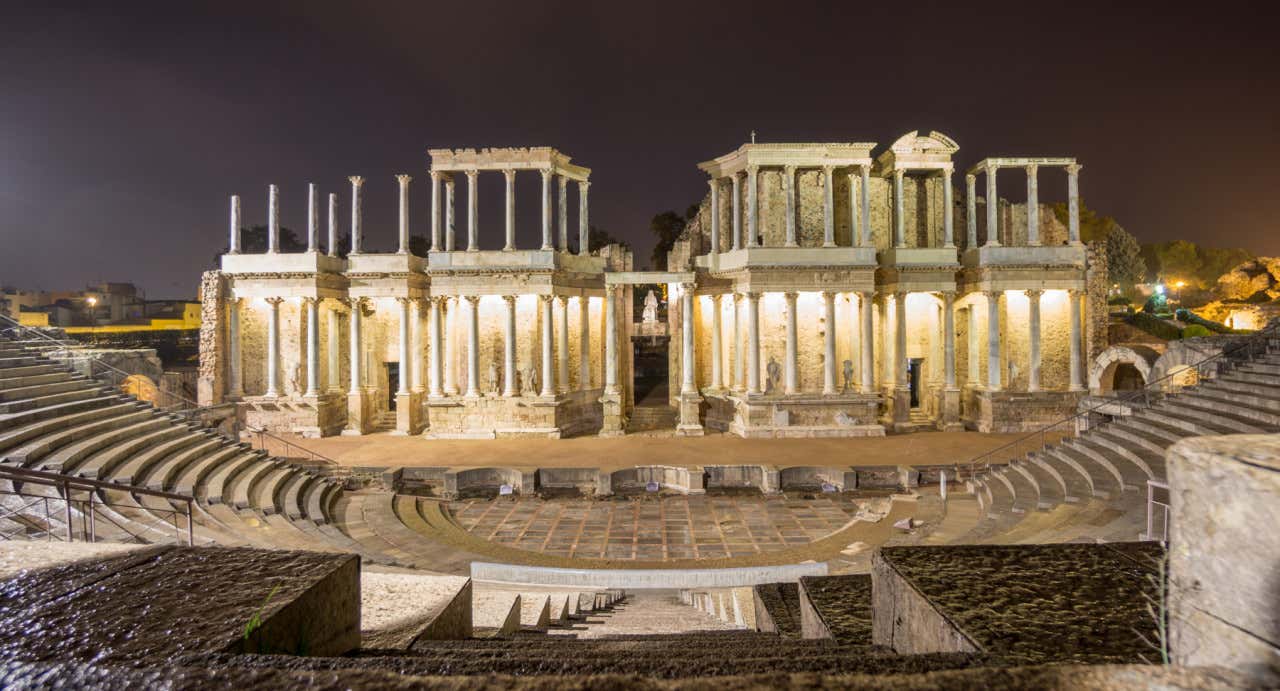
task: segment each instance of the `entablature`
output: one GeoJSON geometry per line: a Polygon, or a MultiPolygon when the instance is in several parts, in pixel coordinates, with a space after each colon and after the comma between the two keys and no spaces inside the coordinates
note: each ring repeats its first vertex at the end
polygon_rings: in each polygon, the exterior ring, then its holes
{"type": "Polygon", "coordinates": [[[427,269],[432,275],[445,272],[477,272],[528,271],[533,272],[566,271],[587,274],[603,274],[606,267],[606,258],[598,256],[586,256],[553,250],[532,250],[498,250],[431,252],[426,261],[427,269]]]}
{"type": "Polygon", "coordinates": [[[431,159],[430,172],[502,171],[507,170],[547,170],[564,177],[582,182],[587,181],[591,172],[589,168],[572,164],[570,157],[551,147],[509,147],[495,148],[429,149],[428,153],[431,159]]]}
{"type": "Polygon", "coordinates": [[[732,272],[743,270],[788,268],[801,270],[826,267],[838,268],[847,267],[875,268],[876,264],[876,251],[874,247],[749,247],[725,252],[711,253],[694,258],[694,267],[716,273],[732,272]]]}
{"type": "Polygon", "coordinates": [[[989,168],[1025,168],[1032,165],[1050,167],[1059,166],[1063,167],[1077,165],[1075,157],[989,157],[977,163],[967,170],[967,174],[974,175],[985,173],[989,168]]]}
{"type": "Polygon", "coordinates": [[[295,274],[340,273],[346,270],[347,262],[341,258],[316,252],[294,252],[290,253],[271,252],[267,253],[228,253],[220,256],[220,270],[227,274],[295,274]]]}
{"type": "Polygon", "coordinates": [[[872,162],[870,152],[877,144],[870,143],[749,143],[743,145],[733,152],[699,164],[698,168],[715,178],[728,177],[744,171],[749,167],[784,167],[807,168],[870,166],[872,162]]]}

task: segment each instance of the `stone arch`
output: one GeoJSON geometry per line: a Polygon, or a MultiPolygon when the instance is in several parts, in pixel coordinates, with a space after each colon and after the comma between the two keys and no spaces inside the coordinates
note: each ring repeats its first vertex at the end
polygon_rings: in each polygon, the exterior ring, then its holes
{"type": "MultiPolygon", "coordinates": [[[[1185,386],[1198,384],[1202,374],[1195,366],[1205,360],[1221,353],[1224,347],[1233,341],[1232,337],[1212,336],[1201,338],[1195,338],[1171,342],[1166,350],[1154,364],[1148,381],[1157,381],[1162,391],[1175,391],[1185,386]]],[[[1203,375],[1209,377],[1213,376],[1215,369],[1211,367],[1204,370],[1203,375]]]]}
{"type": "Polygon", "coordinates": [[[1097,356],[1089,367],[1089,390],[1094,395],[1106,395],[1113,391],[1116,374],[1127,366],[1136,369],[1144,384],[1152,380],[1151,374],[1154,364],[1161,356],[1155,350],[1142,346],[1111,346],[1097,356]]]}
{"type": "Polygon", "coordinates": [[[122,380],[119,387],[125,394],[133,396],[138,400],[160,406],[160,388],[150,377],[140,374],[131,374],[122,380]]]}

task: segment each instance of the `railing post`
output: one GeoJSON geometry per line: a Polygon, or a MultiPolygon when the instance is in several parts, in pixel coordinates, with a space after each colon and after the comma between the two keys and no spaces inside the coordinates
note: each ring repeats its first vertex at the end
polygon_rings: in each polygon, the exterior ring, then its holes
{"type": "Polygon", "coordinates": [[[62,483],[65,508],[66,523],[67,543],[73,542],[73,517],[71,505],[70,487],[67,482],[62,483]]]}
{"type": "Polygon", "coordinates": [[[187,503],[188,531],[188,546],[194,546],[194,520],[193,501],[189,499],[187,503]]]}
{"type": "Polygon", "coordinates": [[[1150,481],[1147,482],[1147,539],[1153,539],[1153,504],[1154,488],[1150,481]]]}
{"type": "Polygon", "coordinates": [[[91,490],[88,494],[88,512],[87,516],[88,524],[88,541],[92,543],[96,541],[96,529],[95,512],[93,502],[94,493],[91,490]]]}

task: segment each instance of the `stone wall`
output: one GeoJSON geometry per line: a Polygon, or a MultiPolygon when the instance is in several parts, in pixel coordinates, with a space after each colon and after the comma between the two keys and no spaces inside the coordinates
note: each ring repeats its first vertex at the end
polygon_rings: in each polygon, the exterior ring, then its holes
{"type": "Polygon", "coordinates": [[[956,624],[944,615],[882,556],[880,550],[875,550],[872,559],[873,627],[872,644],[886,647],[900,654],[915,654],[939,652],[980,652],[981,648],[956,624]]]}
{"type": "Polygon", "coordinates": [[[1086,273],[1085,327],[1084,331],[1086,347],[1084,353],[1086,361],[1090,361],[1111,345],[1108,338],[1108,325],[1109,321],[1107,299],[1110,285],[1105,242],[1098,241],[1087,244],[1086,273]]]}
{"type": "Polygon", "coordinates": [[[225,360],[226,335],[225,320],[226,281],[219,271],[207,271],[202,274],[200,286],[201,310],[200,349],[197,386],[198,402],[202,405],[214,405],[224,402],[226,365],[225,360]]]}

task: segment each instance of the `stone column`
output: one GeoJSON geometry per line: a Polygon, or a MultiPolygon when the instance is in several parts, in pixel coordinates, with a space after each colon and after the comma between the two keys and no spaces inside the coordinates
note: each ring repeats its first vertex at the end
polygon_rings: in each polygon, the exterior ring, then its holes
{"type": "Polygon", "coordinates": [[[1026,290],[1026,295],[1029,301],[1029,366],[1027,391],[1034,392],[1040,390],[1041,350],[1041,297],[1043,290],[1026,290]]]}
{"type": "Polygon", "coordinates": [[[1069,290],[1070,349],[1069,387],[1071,391],[1081,391],[1085,389],[1083,378],[1082,353],[1082,303],[1085,297],[1085,292],[1081,290],[1069,290]]]}
{"type": "Polygon", "coordinates": [[[412,299],[411,304],[411,331],[410,344],[411,356],[410,379],[410,388],[412,392],[419,393],[424,390],[422,371],[422,362],[423,358],[422,351],[422,318],[421,307],[422,303],[420,299],[412,299]]]}
{"type": "Polygon", "coordinates": [[[516,171],[511,169],[502,170],[505,180],[505,238],[504,251],[512,251],[516,250],[515,229],[515,181],[516,171]]]}
{"type": "Polygon", "coordinates": [[[280,222],[279,217],[279,194],[278,187],[275,184],[269,185],[269,197],[267,251],[269,253],[277,253],[279,250],[280,222]]]}
{"type": "Polygon", "coordinates": [[[732,237],[731,246],[732,250],[739,250],[742,246],[742,229],[741,208],[742,206],[740,177],[738,173],[734,173],[731,178],[732,188],[732,230],[732,237]]]}
{"type": "Polygon", "coordinates": [[[319,216],[320,212],[319,203],[319,196],[317,186],[313,183],[308,183],[308,217],[307,252],[314,253],[319,251],[320,236],[319,231],[319,216]]]}
{"type": "Polygon", "coordinates": [[[949,167],[943,169],[942,173],[943,183],[943,207],[944,211],[943,220],[943,235],[944,247],[949,248],[954,248],[953,209],[952,169],[949,167]]]}
{"type": "Polygon", "coordinates": [[[620,392],[618,386],[617,319],[617,296],[617,289],[615,285],[605,284],[605,326],[604,330],[605,370],[604,394],[609,395],[616,395],[620,392]]]}
{"type": "Polygon", "coordinates": [[[469,295],[464,298],[468,304],[467,315],[467,337],[468,341],[467,364],[467,386],[465,395],[469,398],[476,398],[480,396],[479,383],[479,321],[478,314],[479,296],[469,295]]]}
{"type": "Polygon", "coordinates": [[[432,170],[430,173],[432,192],[431,190],[431,224],[430,251],[439,251],[443,248],[441,232],[440,205],[441,207],[440,190],[440,182],[441,174],[437,171],[432,170]]]}
{"type": "Polygon", "coordinates": [[[440,398],[443,394],[443,381],[442,334],[443,328],[442,321],[442,313],[446,299],[441,296],[432,296],[430,300],[429,307],[430,311],[429,316],[429,394],[430,398],[440,398]]]}
{"type": "Polygon", "coordinates": [[[306,335],[307,340],[306,347],[307,354],[306,361],[306,390],[304,395],[310,397],[318,396],[319,390],[319,317],[318,300],[314,298],[304,298],[303,301],[306,308],[306,318],[307,322],[306,335]]]}
{"type": "Polygon", "coordinates": [[[785,335],[784,393],[790,395],[798,392],[798,363],[797,292],[788,292],[784,294],[786,310],[785,335]]]}
{"type": "Polygon", "coordinates": [[[875,393],[874,376],[874,321],[872,305],[873,294],[869,292],[862,292],[858,294],[859,304],[859,317],[861,324],[860,352],[861,360],[860,374],[861,378],[861,394],[871,394],[875,393]]]}
{"type": "Polygon", "coordinates": [[[904,200],[903,180],[905,171],[901,169],[893,170],[894,182],[893,195],[894,199],[894,247],[901,248],[906,246],[905,237],[904,200]]]}
{"type": "Polygon", "coordinates": [[[466,173],[468,184],[468,241],[467,252],[479,251],[478,230],[478,170],[468,170],[466,173]]]}
{"type": "Polygon", "coordinates": [[[1027,244],[1032,247],[1041,245],[1039,234],[1038,180],[1038,167],[1035,163],[1025,167],[1027,178],[1027,244]]]}
{"type": "Polygon", "coordinates": [[[409,370],[410,362],[410,324],[411,318],[409,302],[407,298],[400,297],[396,299],[400,306],[399,315],[399,338],[398,342],[399,360],[397,383],[397,395],[405,395],[409,393],[410,387],[409,381],[410,375],[409,370]]]}
{"type": "Polygon", "coordinates": [[[796,201],[795,184],[796,168],[792,166],[785,166],[783,173],[783,187],[785,194],[786,217],[785,222],[785,247],[798,247],[796,231],[796,201]]]}
{"type": "Polygon", "coordinates": [[[862,246],[869,247],[873,246],[873,240],[870,219],[870,172],[868,164],[860,166],[861,174],[861,184],[860,188],[861,200],[861,218],[862,246]]]}
{"type": "Polygon", "coordinates": [[[907,376],[907,355],[906,292],[898,292],[894,294],[895,324],[893,364],[891,369],[895,388],[909,387],[909,380],[907,376]]]}
{"type": "Polygon", "coordinates": [[[712,295],[712,327],[711,360],[712,369],[711,374],[711,388],[716,391],[724,389],[723,374],[723,355],[721,313],[722,298],[721,294],[712,295]]]}
{"type": "Polygon", "coordinates": [[[327,358],[327,384],[326,389],[331,392],[340,391],[340,315],[338,310],[332,306],[327,310],[328,320],[328,341],[326,350],[327,358]]]}
{"type": "Polygon", "coordinates": [[[833,174],[834,169],[831,165],[822,167],[824,179],[824,247],[832,247],[836,246],[835,239],[834,196],[833,174]]]}
{"type": "Polygon", "coordinates": [[[748,166],[747,171],[747,235],[745,247],[758,247],[758,166],[748,166]]]}
{"type": "Polygon", "coordinates": [[[978,309],[971,299],[968,311],[968,384],[976,388],[981,387],[980,364],[980,353],[981,347],[978,323],[978,309]]]}
{"type": "Polygon", "coordinates": [[[1078,164],[1071,164],[1065,167],[1068,177],[1068,219],[1069,242],[1073,245],[1081,245],[1079,226],[1079,199],[1078,176],[1082,166],[1078,164]]]}
{"type": "Polygon", "coordinates": [[[444,180],[445,200],[444,215],[445,237],[445,251],[454,251],[456,247],[455,195],[455,182],[454,177],[450,174],[445,176],[444,180]]]}
{"type": "Polygon", "coordinates": [[[732,293],[732,309],[733,315],[731,360],[733,368],[731,388],[735,390],[745,390],[742,338],[740,309],[741,309],[739,293],[732,293]]]}
{"type": "Polygon", "coordinates": [[[553,250],[552,223],[551,180],[552,170],[541,170],[541,183],[542,205],[542,250],[553,250]]]}
{"type": "Polygon", "coordinates": [[[748,310],[747,323],[747,394],[761,394],[760,367],[759,309],[760,294],[756,292],[746,293],[748,310]]]}
{"type": "Polygon", "coordinates": [[[1000,357],[1000,291],[987,291],[985,294],[987,299],[988,315],[987,332],[988,338],[988,391],[999,391],[1002,387],[1002,377],[1000,357]]]}
{"type": "Polygon", "coordinates": [[[997,187],[997,175],[998,169],[994,166],[988,166],[986,170],[986,206],[987,228],[987,240],[985,246],[997,247],[1001,245],[999,238],[999,201],[997,187]]]}
{"type": "Polygon", "coordinates": [[[568,296],[556,296],[560,307],[557,324],[557,363],[558,367],[557,376],[557,391],[561,393],[568,393],[570,381],[569,369],[568,308],[568,296]]]}
{"type": "Polygon", "coordinates": [[[350,395],[357,395],[362,392],[363,384],[363,356],[361,332],[362,322],[362,298],[355,298],[350,300],[349,333],[349,363],[350,367],[349,390],[350,395]]]}
{"type": "Polygon", "coordinates": [[[240,254],[241,204],[240,197],[237,195],[230,195],[229,242],[228,254],[240,254]]]}
{"type": "Polygon", "coordinates": [[[976,193],[976,175],[970,173],[965,175],[966,187],[966,249],[972,249],[977,247],[976,193]]]}
{"type": "Polygon", "coordinates": [[[519,391],[516,385],[517,353],[517,336],[516,295],[505,295],[503,299],[505,308],[504,331],[504,352],[503,385],[502,396],[511,397],[519,395],[519,391]]]}
{"type": "Polygon", "coordinates": [[[446,311],[444,316],[443,347],[443,382],[445,395],[452,396],[457,395],[459,391],[456,380],[457,373],[456,352],[457,329],[460,318],[461,302],[459,298],[445,298],[441,305],[446,311]]]}
{"type": "Polygon", "coordinates": [[[364,183],[364,178],[360,176],[352,176],[348,178],[351,184],[352,206],[351,210],[350,247],[350,254],[359,254],[362,250],[362,187],[364,183]]]}
{"type": "Polygon", "coordinates": [[[409,183],[412,178],[407,174],[400,174],[395,176],[399,186],[399,192],[398,253],[403,254],[409,253],[409,183]]]}
{"type": "Polygon", "coordinates": [[[682,345],[681,368],[681,395],[697,393],[695,378],[693,307],[693,293],[696,286],[692,283],[684,283],[679,285],[681,290],[681,331],[682,345]]]}
{"type": "Polygon", "coordinates": [[[548,295],[539,296],[541,316],[541,397],[554,397],[556,390],[553,339],[554,338],[552,296],[548,295]]]}
{"type": "Polygon", "coordinates": [[[719,190],[718,179],[712,178],[708,181],[710,192],[710,213],[711,217],[710,222],[711,226],[710,233],[711,254],[718,254],[720,251],[720,225],[719,190]]]}
{"type": "Polygon", "coordinates": [[[856,172],[853,168],[848,172],[849,188],[849,201],[851,232],[850,241],[851,246],[860,246],[861,242],[860,215],[858,203],[858,188],[856,172]]]}
{"type": "Polygon", "coordinates": [[[584,391],[591,388],[590,325],[589,297],[584,295],[577,298],[580,316],[579,374],[579,389],[584,391]]]}
{"type": "Polygon", "coordinates": [[[822,295],[824,303],[824,360],[823,395],[833,395],[837,393],[836,376],[836,336],[835,293],[830,291],[824,291],[822,295]]]}
{"type": "Polygon", "coordinates": [[[330,193],[328,196],[328,233],[327,254],[331,257],[336,257],[338,252],[338,225],[337,206],[338,202],[336,193],[330,193]]]}
{"type": "Polygon", "coordinates": [[[234,297],[228,301],[228,364],[229,396],[238,399],[244,397],[243,382],[243,370],[241,350],[240,321],[240,299],[234,297]]]}
{"type": "Polygon", "coordinates": [[[567,178],[563,175],[558,175],[558,207],[557,207],[559,238],[559,250],[563,252],[568,252],[567,207],[567,178]]]}
{"type": "Polygon", "coordinates": [[[590,183],[585,181],[578,181],[579,205],[579,256],[587,256],[590,254],[589,237],[588,194],[590,183]]]}
{"type": "Polygon", "coordinates": [[[955,293],[951,291],[942,291],[943,303],[944,361],[944,385],[946,389],[956,389],[956,354],[954,312],[954,303],[955,293]]]}
{"type": "Polygon", "coordinates": [[[280,339],[279,306],[282,301],[282,298],[269,298],[265,301],[269,304],[267,331],[267,368],[266,397],[276,397],[280,395],[279,376],[279,363],[280,359],[279,344],[280,339]]]}

